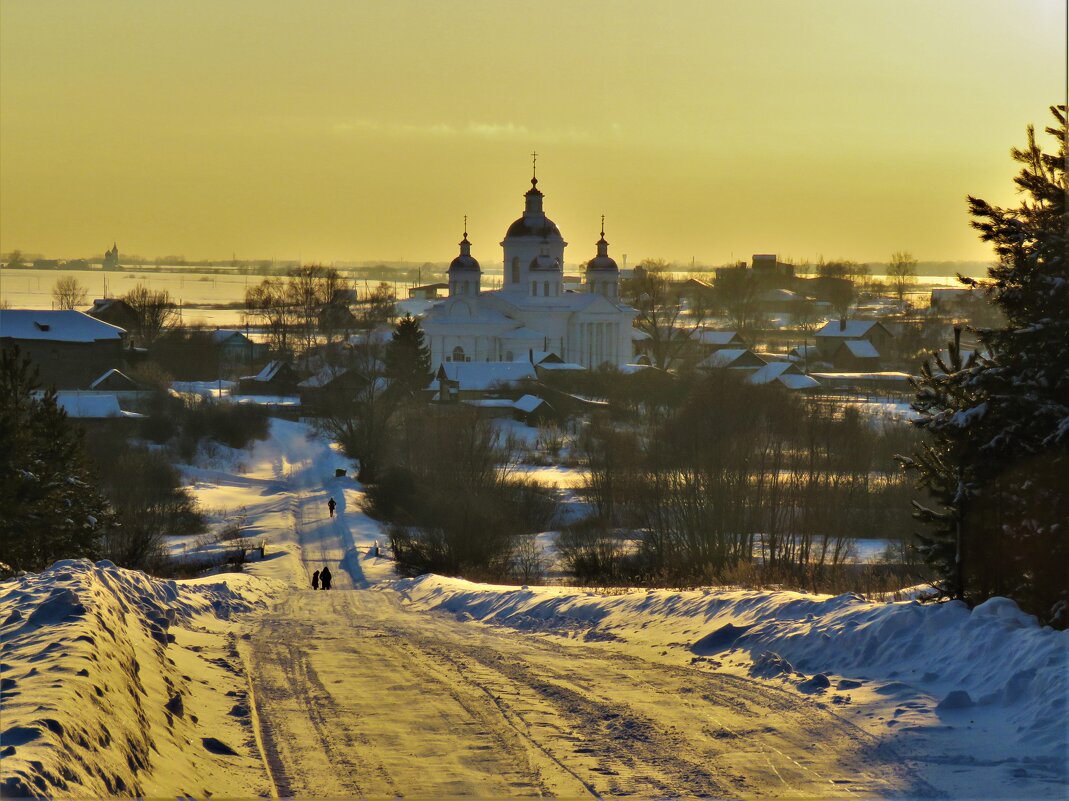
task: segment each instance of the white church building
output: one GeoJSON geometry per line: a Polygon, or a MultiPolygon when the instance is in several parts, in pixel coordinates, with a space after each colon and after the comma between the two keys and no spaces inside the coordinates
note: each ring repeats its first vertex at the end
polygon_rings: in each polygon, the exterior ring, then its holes
{"type": "Polygon", "coordinates": [[[543,211],[543,196],[534,177],[526,194],[524,214],[510,225],[502,242],[504,279],[501,290],[481,291],[481,264],[473,257],[465,229],[459,255],[448,266],[448,298],[427,311],[422,323],[434,366],[456,362],[500,362],[527,361],[530,352],[554,353],[564,361],[593,369],[603,365],[621,366],[632,362],[632,324],[637,312],[619,300],[619,268],[609,255],[603,227],[595,256],[586,264],[584,291],[565,290],[563,273],[565,242],[558,227],[543,211]]]}

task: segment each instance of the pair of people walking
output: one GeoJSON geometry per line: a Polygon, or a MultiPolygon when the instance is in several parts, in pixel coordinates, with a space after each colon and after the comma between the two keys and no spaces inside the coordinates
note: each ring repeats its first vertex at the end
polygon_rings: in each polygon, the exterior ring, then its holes
{"type": "Polygon", "coordinates": [[[332,575],[328,567],[324,567],[321,571],[317,570],[313,573],[312,580],[312,584],[313,590],[319,590],[321,585],[323,590],[329,590],[331,587],[332,575]]]}

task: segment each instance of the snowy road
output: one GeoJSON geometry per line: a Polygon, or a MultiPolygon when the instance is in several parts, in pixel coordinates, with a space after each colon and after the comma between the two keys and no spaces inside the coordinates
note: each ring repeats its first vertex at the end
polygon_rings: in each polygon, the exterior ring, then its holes
{"type": "Polygon", "coordinates": [[[770,798],[931,795],[931,788],[906,773],[893,753],[857,728],[817,704],[758,682],[648,661],[601,643],[567,643],[549,636],[498,629],[408,608],[400,594],[379,583],[388,568],[384,561],[362,556],[376,525],[355,509],[359,492],[296,467],[278,471],[293,493],[292,514],[305,575],[329,563],[336,588],[327,593],[295,588],[279,606],[259,617],[241,647],[254,691],[260,741],[277,793],[282,796],[572,796],[696,796],[770,798]],[[338,517],[327,517],[327,495],[339,500],[338,517]]]}
{"type": "Polygon", "coordinates": [[[810,797],[927,794],[893,766],[895,759],[854,726],[789,694],[743,680],[655,664],[590,645],[561,645],[539,637],[506,635],[439,616],[408,612],[392,592],[338,590],[329,593],[300,591],[266,617],[250,642],[251,669],[266,749],[280,795],[350,796],[355,795],[596,795],[774,797],[810,797]]]}

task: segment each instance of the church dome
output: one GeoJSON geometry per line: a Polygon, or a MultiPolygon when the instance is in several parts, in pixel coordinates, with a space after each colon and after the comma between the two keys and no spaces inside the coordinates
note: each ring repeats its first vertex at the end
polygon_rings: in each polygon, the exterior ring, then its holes
{"type": "Polygon", "coordinates": [[[525,210],[523,216],[510,225],[506,234],[506,239],[525,237],[534,237],[563,242],[563,238],[556,224],[546,216],[542,208],[543,193],[537,188],[537,178],[532,178],[531,187],[525,194],[525,210]]]}
{"type": "Polygon", "coordinates": [[[559,240],[563,238],[556,224],[543,214],[539,217],[525,215],[511,224],[506,232],[506,238],[529,237],[537,237],[547,239],[555,239],[559,240]]]}
{"type": "Polygon", "coordinates": [[[594,270],[618,270],[618,265],[607,253],[609,243],[605,240],[604,229],[604,219],[603,217],[601,236],[599,240],[596,244],[597,248],[597,255],[587,265],[587,269],[594,270]]]}
{"type": "Polygon", "coordinates": [[[460,244],[461,253],[450,263],[448,270],[451,273],[458,271],[479,271],[480,267],[479,263],[475,258],[470,255],[470,250],[471,244],[468,240],[466,230],[464,236],[460,244]]]}

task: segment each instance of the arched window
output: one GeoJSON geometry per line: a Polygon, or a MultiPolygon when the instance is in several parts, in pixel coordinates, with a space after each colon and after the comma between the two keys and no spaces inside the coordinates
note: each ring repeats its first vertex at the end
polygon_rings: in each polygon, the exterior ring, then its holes
{"type": "Polygon", "coordinates": [[[463,288],[464,292],[465,295],[469,293],[469,289],[470,283],[468,280],[465,280],[463,284],[463,288]]]}
{"type": "Polygon", "coordinates": [[[520,281],[520,261],[519,257],[513,257],[511,268],[512,270],[512,283],[517,285],[520,281]]]}
{"type": "Polygon", "coordinates": [[[452,362],[466,362],[465,353],[463,347],[458,345],[452,349],[452,362]]]}
{"type": "Polygon", "coordinates": [[[505,361],[510,362],[514,361],[514,355],[513,351],[509,350],[505,352],[505,361]]]}
{"type": "Polygon", "coordinates": [[[537,286],[537,282],[533,281],[531,283],[531,292],[533,296],[537,296],[538,292],[537,291],[538,287],[537,286]]]}
{"type": "Polygon", "coordinates": [[[544,290],[543,294],[548,297],[550,294],[550,285],[549,281],[545,281],[544,284],[544,290]]]}

